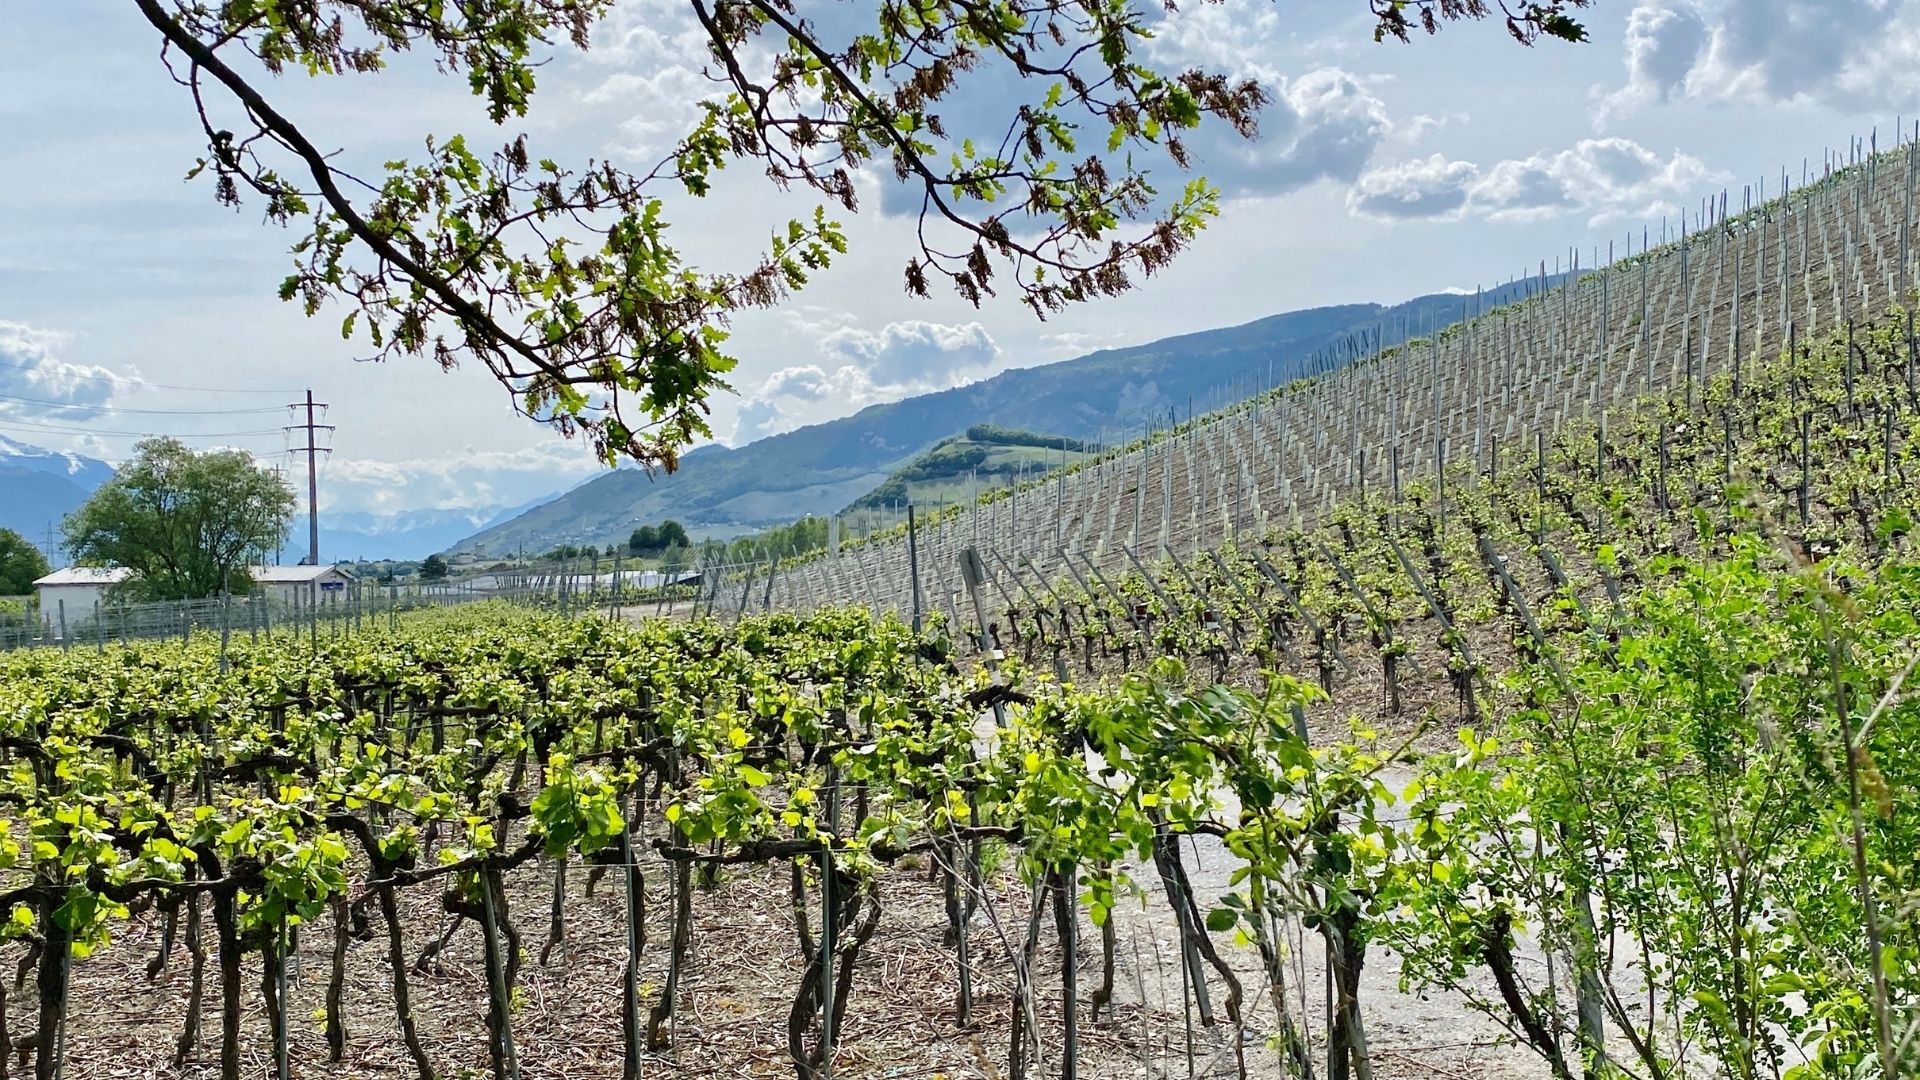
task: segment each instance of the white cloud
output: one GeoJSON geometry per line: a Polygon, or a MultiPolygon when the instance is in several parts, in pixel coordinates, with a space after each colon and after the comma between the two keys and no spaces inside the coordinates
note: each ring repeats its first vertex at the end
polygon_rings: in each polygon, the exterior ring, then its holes
{"type": "Polygon", "coordinates": [[[754,395],[740,407],[729,444],[738,446],[758,439],[792,430],[808,422],[801,414],[810,405],[853,401],[871,385],[856,368],[847,368],[830,375],[818,365],[809,364],[784,368],[769,376],[754,395]],[[791,410],[782,407],[782,400],[797,407],[791,410]]]}
{"type": "MultiPolygon", "coordinates": [[[[1228,190],[1243,194],[1283,194],[1325,178],[1347,183],[1361,172],[1378,146],[1395,131],[1385,104],[1370,88],[1373,81],[1336,66],[1321,66],[1289,78],[1274,66],[1275,57],[1299,53],[1289,36],[1291,22],[1271,0],[1223,0],[1219,2],[1179,6],[1160,21],[1147,47],[1151,59],[1168,69],[1196,66],[1236,79],[1256,79],[1273,98],[1259,117],[1260,137],[1252,144],[1222,132],[1196,149],[1208,177],[1228,190]]],[[[1325,61],[1319,50],[1307,54],[1325,61]]]]}
{"type": "Polygon", "coordinates": [[[735,430],[729,440],[730,445],[739,446],[798,427],[798,420],[771,400],[752,400],[742,406],[738,412],[735,430]]]}
{"type": "Polygon", "coordinates": [[[1184,5],[1171,11],[1155,27],[1155,35],[1148,43],[1149,54],[1164,65],[1190,64],[1224,72],[1235,77],[1271,78],[1272,72],[1266,66],[1281,39],[1283,28],[1278,6],[1267,0],[1225,0],[1221,2],[1184,5]]]}
{"type": "Polygon", "coordinates": [[[1436,115],[1423,113],[1414,115],[1393,125],[1392,135],[1395,140],[1408,144],[1417,144],[1429,132],[1453,125],[1466,123],[1471,119],[1470,114],[1464,111],[1456,111],[1436,115]]]}
{"type": "Polygon", "coordinates": [[[610,141],[612,150],[633,160],[650,163],[668,152],[700,119],[699,102],[724,95],[725,87],[708,78],[703,69],[709,56],[706,34],[688,5],[667,0],[621,0],[595,25],[592,47],[586,55],[590,81],[576,86],[572,97],[590,111],[607,110],[626,119],[613,121],[617,132],[610,141]]]}
{"type": "Polygon", "coordinates": [[[666,57],[686,60],[706,57],[706,37],[690,6],[674,0],[618,0],[593,29],[592,47],[586,55],[589,60],[612,66],[636,65],[666,57]]]}
{"type": "Polygon", "coordinates": [[[781,369],[773,374],[763,385],[759,395],[765,398],[787,396],[808,401],[820,400],[832,391],[833,383],[818,365],[804,365],[781,369]]]}
{"type": "Polygon", "coordinates": [[[918,320],[893,321],[877,332],[846,326],[827,335],[821,343],[826,354],[844,360],[864,373],[874,384],[917,389],[940,389],[964,380],[965,374],[989,367],[1001,352],[988,331],[979,322],[951,325],[918,320]]]}
{"type": "Polygon", "coordinates": [[[0,319],[0,414],[43,421],[92,419],[105,411],[115,394],[138,384],[137,380],[97,366],[65,361],[56,356],[71,344],[70,334],[0,319]],[[14,401],[7,398],[26,398],[32,401],[14,401]]]}
{"type": "Polygon", "coordinates": [[[1359,177],[1348,194],[1348,207],[1357,214],[1384,219],[1457,217],[1465,206],[1469,189],[1478,176],[1478,168],[1470,162],[1451,160],[1436,152],[1428,158],[1412,160],[1368,171],[1359,177]]]}
{"type": "Polygon", "coordinates": [[[345,458],[329,461],[322,476],[322,510],[349,510],[380,514],[423,509],[466,509],[523,503],[606,469],[580,441],[553,438],[516,450],[498,450],[470,447],[429,458],[389,461],[345,458]]]}
{"type": "Polygon", "coordinates": [[[1039,334],[1037,342],[1049,353],[1081,355],[1124,343],[1127,339],[1125,335],[1112,332],[1097,332],[1089,331],[1057,331],[1039,334]]]}
{"type": "Polygon", "coordinates": [[[816,364],[791,367],[774,373],[738,411],[735,430],[727,442],[736,447],[872,404],[909,396],[920,391],[896,386],[879,387],[865,370],[848,363],[829,373],[816,364]]]}
{"type": "Polygon", "coordinates": [[[1324,178],[1347,183],[1360,175],[1377,148],[1393,129],[1385,104],[1356,76],[1339,68],[1321,68],[1292,79],[1266,79],[1276,98],[1261,117],[1261,137],[1248,154],[1256,167],[1252,175],[1241,178],[1242,187],[1263,192],[1288,191],[1324,178]]]}
{"type": "Polygon", "coordinates": [[[1532,221],[1572,214],[1584,215],[1589,224],[1662,212],[1676,199],[1716,178],[1699,159],[1679,151],[1665,157],[1627,138],[1583,139],[1568,149],[1499,161],[1484,168],[1472,162],[1447,159],[1443,154],[1371,170],[1360,177],[1348,194],[1348,210],[1358,215],[1383,219],[1453,219],[1471,216],[1493,221],[1532,221]]]}
{"type": "Polygon", "coordinates": [[[1734,103],[1809,103],[1847,109],[1896,109],[1910,105],[1920,84],[1920,4],[1912,0],[1770,0],[1765,6],[1746,0],[1642,0],[1629,17],[1626,35],[1626,81],[1600,96],[1599,122],[1636,108],[1680,99],[1734,103]]]}
{"type": "Polygon", "coordinates": [[[1710,34],[1702,13],[1691,4],[1644,3],[1631,11],[1625,36],[1625,48],[1628,77],[1626,85],[1614,94],[1609,109],[1626,109],[1638,104],[1664,102],[1675,96],[1705,48],[1710,34]]]}
{"type": "Polygon", "coordinates": [[[697,124],[701,114],[699,102],[720,92],[701,72],[685,66],[664,66],[648,76],[631,71],[614,72],[579,97],[584,105],[616,105],[631,115],[619,124],[618,149],[636,159],[655,159],[664,155],[697,124]]]}
{"type": "Polygon", "coordinates": [[[729,443],[736,446],[874,404],[963,385],[988,374],[1002,358],[1002,350],[980,323],[947,324],[918,320],[901,320],[872,331],[854,324],[853,315],[805,308],[786,313],[791,338],[814,341],[823,362],[792,365],[775,371],[741,404],[729,443]]]}

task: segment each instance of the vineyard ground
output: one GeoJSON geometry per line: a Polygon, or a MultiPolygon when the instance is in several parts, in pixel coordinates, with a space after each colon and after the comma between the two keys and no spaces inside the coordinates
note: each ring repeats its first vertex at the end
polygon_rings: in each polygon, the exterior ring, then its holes
{"type": "MultiPolygon", "coordinates": [[[[651,1063],[671,1077],[785,1077],[793,1073],[784,1053],[787,1010],[800,970],[784,867],[730,872],[694,896],[695,932],[677,1047],[651,1063]]],[[[882,877],[885,916],[861,959],[836,1076],[851,1078],[1001,1078],[1007,1047],[956,1028],[954,955],[941,944],[940,892],[924,865],[901,864],[882,877]]],[[[510,875],[511,913],[527,950],[514,1020],[520,1063],[526,1080],[598,1080],[620,1076],[618,987],[624,939],[617,891],[610,876],[589,899],[584,867],[569,870],[566,941],[542,967],[553,877],[529,864],[510,875]]],[[[67,1075],[81,1077],[205,1080],[217,1075],[218,991],[203,1003],[200,1046],[181,1068],[171,1062],[187,1003],[189,954],[178,942],[161,977],[149,984],[142,969],[160,942],[157,916],[133,919],[120,942],[75,966],[67,1075]]],[[[1180,965],[1169,912],[1150,865],[1129,870],[1147,895],[1117,908],[1116,1010],[1081,1020],[1082,1076],[1155,1078],[1187,1075],[1180,965]]],[[[1503,1043],[1499,1029],[1445,994],[1405,995],[1397,986],[1397,958],[1377,949],[1366,968],[1362,1001],[1380,1079],[1528,1080],[1547,1075],[1532,1054],[1503,1043]]],[[[431,973],[412,978],[415,1011],[429,1054],[444,1076],[479,1075],[486,1068],[485,987],[477,929],[464,925],[431,973]]],[[[380,1078],[413,1076],[394,1018],[378,926],[374,940],[353,943],[346,964],[347,1053],[340,1064],[301,1070],[306,1075],[380,1078]]],[[[976,1022],[984,1033],[1007,1031],[1014,976],[999,929],[1016,936],[1030,898],[1013,873],[990,877],[993,916],[974,921],[976,1022]]],[[[322,1063],[328,1054],[321,1022],[334,928],[324,917],[302,933],[293,999],[292,1058],[297,1062],[322,1063]]],[[[1271,1080],[1287,1075],[1262,1039],[1276,1027],[1255,951],[1215,934],[1217,946],[1245,985],[1248,1077],[1271,1080]]],[[[667,873],[659,859],[646,858],[649,944],[643,955],[643,991],[652,998],[665,977],[667,873]]],[[[1211,837],[1198,837],[1185,851],[1193,885],[1203,909],[1227,891],[1236,861],[1211,837]]],[[[1232,1028],[1224,1019],[1193,1031],[1194,1077],[1234,1076],[1232,1028]]],[[[271,1038],[258,990],[243,998],[243,1075],[271,1076],[271,1038]]],[[[447,923],[430,890],[402,894],[408,956],[418,956],[447,923]]],[[[1100,935],[1081,913],[1078,976],[1085,996],[1100,982],[1100,935]]],[[[1310,934],[1290,967],[1293,988],[1321,986],[1321,947],[1310,934]]],[[[1055,1061],[1063,1029],[1056,996],[1042,989],[1043,1056],[1055,1061]]],[[[1043,987],[1057,986],[1060,953],[1052,934],[1044,932],[1034,975],[1043,987]]],[[[15,1025],[35,1007],[31,980],[9,996],[15,1025]]],[[[1307,1001],[1307,1027],[1316,1037],[1324,1032],[1322,1002],[1307,1001]]],[[[1215,1010],[1223,1013],[1224,985],[1209,979],[1215,1010]]]]}
{"type": "MultiPolygon", "coordinates": [[[[784,866],[730,871],[714,889],[697,892],[688,1012],[696,1019],[657,1064],[674,1077],[791,1076],[784,1050],[787,1010],[801,973],[784,866]]],[[[862,961],[836,1077],[1001,1079],[1007,1047],[956,1029],[954,955],[941,944],[940,890],[922,870],[895,868],[882,879],[884,916],[862,961]]],[[[587,899],[584,867],[569,873],[568,942],[542,967],[552,883],[544,867],[530,863],[509,875],[513,919],[527,950],[514,1026],[526,1080],[610,1080],[620,1075],[618,992],[624,934],[617,891],[609,878],[587,899]]],[[[217,1075],[218,999],[211,990],[203,1008],[199,1053],[177,1069],[171,1059],[186,1008],[188,955],[178,944],[166,972],[151,986],[141,969],[159,943],[159,921],[149,914],[132,921],[125,940],[76,966],[68,1075],[208,1080],[217,1075]]],[[[1148,895],[1117,909],[1116,1015],[1081,1019],[1082,1076],[1155,1078],[1187,1075],[1182,983],[1170,912],[1150,865],[1129,870],[1148,895]]],[[[1380,1079],[1529,1080],[1550,1075],[1543,1063],[1449,993],[1402,993],[1396,955],[1376,944],[1363,973],[1362,1005],[1380,1079]]],[[[1389,709],[1378,654],[1354,627],[1340,627],[1338,646],[1349,663],[1335,673],[1332,695],[1308,708],[1313,742],[1348,740],[1356,726],[1373,728],[1388,746],[1410,739],[1410,753],[1447,752],[1459,721],[1435,621],[1414,617],[1398,626],[1413,648],[1397,714],[1389,709]]],[[[437,973],[413,978],[416,1013],[429,1054],[446,1076],[485,1073],[485,985],[477,930],[467,925],[453,938],[437,973]]],[[[377,939],[353,944],[347,964],[348,1052],[322,1075],[402,1079],[414,1075],[393,1018],[383,947],[377,939]]],[[[325,917],[301,936],[301,978],[293,987],[294,1061],[323,1062],[328,1054],[321,1023],[333,930],[325,917]]],[[[1247,1067],[1253,1080],[1279,1080],[1287,1074],[1263,1039],[1276,1028],[1256,951],[1215,934],[1216,945],[1246,986],[1247,1067]]],[[[992,922],[975,922],[976,1006],[985,1032],[1005,1032],[1014,973],[992,922]]],[[[651,997],[665,977],[668,896],[665,865],[645,859],[649,944],[643,955],[643,990],[651,997]]],[[[1228,891],[1236,861],[1211,836],[1185,840],[1189,875],[1203,911],[1228,891]]],[[[431,890],[400,893],[408,956],[417,956],[447,923],[431,890]]],[[[1235,1075],[1232,1031],[1224,1019],[1194,1032],[1195,1077],[1235,1075]]],[[[271,1076],[271,1039],[257,988],[245,1001],[245,1075],[271,1076]]],[[[1490,621],[1460,627],[1489,669],[1500,670],[1512,651],[1505,632],[1490,621]]],[[[1013,874],[992,882],[1000,925],[1016,936],[1029,896],[1013,874]]],[[[1092,673],[1076,648],[1066,664],[1074,682],[1112,684],[1127,671],[1118,656],[1095,653],[1092,673]]],[[[1100,982],[1100,933],[1081,912],[1079,980],[1085,994],[1100,982]]],[[[1324,986],[1323,948],[1311,935],[1291,967],[1294,988],[1324,986]]],[[[1042,990],[1043,1052],[1057,1054],[1062,1027],[1056,998],[1042,990]]],[[[1052,934],[1043,932],[1035,979],[1057,987],[1059,956],[1052,934]]],[[[1261,674],[1252,658],[1231,656],[1224,681],[1257,687],[1261,674]]],[[[9,1003],[16,1026],[36,1005],[30,978],[9,1003]]],[[[1529,591],[1552,591],[1539,569],[1515,564],[1512,571],[1529,591]]],[[[1307,1028],[1317,1040],[1325,1031],[1324,1001],[1307,1001],[1307,1028]]],[[[1544,977],[1543,954],[1528,946],[1518,956],[1529,978],[1544,977]]],[[[1216,673],[1198,659],[1189,671],[1197,686],[1216,673]]],[[[633,621],[655,617],[651,604],[619,611],[633,621]]],[[[1573,578],[1592,583],[1591,567],[1568,565],[1573,578]]],[[[1410,774],[1396,768],[1388,783],[1397,788],[1410,774]]],[[[1288,673],[1312,682],[1315,672],[1292,667],[1288,673]]],[[[693,606],[677,605],[671,616],[689,617],[693,606]]],[[[1225,988],[1211,983],[1217,1012],[1225,988]]]]}

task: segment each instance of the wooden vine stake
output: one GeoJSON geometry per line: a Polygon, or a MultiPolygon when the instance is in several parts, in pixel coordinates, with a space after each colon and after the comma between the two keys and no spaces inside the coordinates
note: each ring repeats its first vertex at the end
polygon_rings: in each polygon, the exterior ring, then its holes
{"type": "Polygon", "coordinates": [[[837,771],[830,759],[826,776],[828,831],[827,844],[821,855],[822,931],[820,946],[820,1048],[821,1066],[817,1074],[820,1080],[832,1080],[835,1052],[835,979],[834,960],[839,944],[834,892],[835,863],[833,849],[839,823],[840,797],[837,771]]]}
{"type": "Polygon", "coordinates": [[[640,1080],[643,1070],[643,1055],[645,1051],[640,1012],[639,981],[639,957],[644,941],[642,884],[632,841],[632,823],[621,830],[618,850],[623,872],[626,950],[622,982],[622,1025],[624,1055],[621,1080],[640,1080]]]}
{"type": "Polygon", "coordinates": [[[1062,1012],[1064,1028],[1060,1080],[1078,1080],[1078,1009],[1077,930],[1078,902],[1075,893],[1078,870],[1072,862],[1065,862],[1055,872],[1054,903],[1057,934],[1062,954],[1062,1012]]]}
{"type": "Polygon", "coordinates": [[[346,962],[351,940],[349,917],[350,908],[347,896],[342,893],[334,896],[331,901],[334,936],[331,967],[326,998],[326,1036],[329,1048],[329,1063],[338,1063],[343,1059],[347,1040],[344,1012],[346,962]]]}
{"type": "Polygon", "coordinates": [[[275,929],[273,939],[266,947],[270,964],[270,980],[267,988],[273,1006],[269,1013],[272,1030],[273,1055],[276,1080],[292,1080],[289,1055],[288,1010],[289,1005],[288,978],[289,929],[283,920],[275,929]]]}
{"type": "Polygon", "coordinates": [[[511,1002],[499,937],[499,916],[495,891],[498,884],[498,872],[484,861],[477,877],[481,898],[484,962],[489,991],[488,1016],[490,1058],[495,1080],[520,1080],[511,1026],[511,1002]]]}

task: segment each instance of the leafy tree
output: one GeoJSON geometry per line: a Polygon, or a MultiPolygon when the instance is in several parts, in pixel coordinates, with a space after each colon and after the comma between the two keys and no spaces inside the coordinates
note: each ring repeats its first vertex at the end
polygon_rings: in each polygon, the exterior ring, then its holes
{"type": "Polygon", "coordinates": [[[449,567],[445,560],[438,554],[431,554],[421,563],[419,572],[422,580],[444,580],[449,575],[449,567]]]}
{"type": "Polygon", "coordinates": [[[635,554],[654,555],[666,549],[678,547],[683,548],[691,546],[691,539],[683,526],[675,520],[669,520],[658,526],[640,526],[633,531],[628,542],[629,551],[635,554]]]}
{"type": "Polygon", "coordinates": [[[757,561],[772,555],[783,557],[825,549],[827,545],[829,525],[826,518],[809,515],[787,525],[777,526],[758,533],[739,537],[728,543],[712,542],[710,561],[735,563],[757,561]]]}
{"type": "Polygon", "coordinates": [[[50,572],[49,564],[42,553],[17,532],[9,529],[0,529],[0,596],[26,595],[32,591],[32,582],[50,572]]]}
{"type": "MultiPolygon", "coordinates": [[[[332,302],[345,307],[344,336],[363,332],[377,356],[429,355],[446,367],[472,356],[510,390],[516,408],[567,433],[584,432],[609,462],[622,455],[672,469],[682,447],[709,432],[704,405],[735,361],[720,350],[732,312],[777,304],[847,249],[838,213],[855,211],[855,172],[890,174],[918,207],[917,247],[905,259],[904,286],[918,296],[942,282],[971,303],[1009,291],[1038,314],[1124,291],[1167,264],[1219,210],[1220,192],[1201,178],[1162,191],[1149,165],[1190,166],[1187,138],[1205,123],[1253,138],[1266,89],[1202,69],[1163,73],[1145,63],[1159,5],[1118,0],[896,0],[803,13],[792,0],[689,0],[717,88],[694,125],[656,167],[633,173],[607,161],[565,164],[537,155],[526,136],[428,136],[421,156],[376,164],[313,142],[266,74],[374,74],[402,52],[425,52],[443,74],[465,78],[497,127],[525,116],[541,65],[566,48],[582,49],[614,0],[513,0],[452,4],[414,0],[133,0],[162,41],[168,70],[187,91],[209,149],[191,173],[209,175],[221,204],[256,198],[269,221],[302,223],[295,270],[278,291],[313,315],[332,302]],[[773,225],[771,243],[727,273],[693,270],[669,241],[665,197],[704,198],[727,163],[744,159],[773,186],[811,190],[821,201],[811,214],[773,225]]],[[[1584,0],[1367,0],[1379,40],[1498,14],[1518,41],[1585,36],[1568,12],[1584,0]]]]}
{"type": "Polygon", "coordinates": [[[244,564],[249,553],[274,547],[285,535],[294,513],[294,494],[280,478],[258,467],[247,452],[227,450],[195,452],[174,439],[158,438],[136,444],[134,457],[61,525],[68,545],[78,561],[124,566],[137,572],[124,589],[148,599],[176,599],[212,596],[223,590],[242,594],[253,586],[244,564]]]}

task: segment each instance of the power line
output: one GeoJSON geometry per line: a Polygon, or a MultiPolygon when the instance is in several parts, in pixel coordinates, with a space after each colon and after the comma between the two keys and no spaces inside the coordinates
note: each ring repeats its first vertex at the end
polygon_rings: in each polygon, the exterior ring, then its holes
{"type": "Polygon", "coordinates": [[[0,426],[25,428],[74,435],[89,435],[140,438],[165,438],[190,439],[244,437],[282,434],[284,429],[276,428],[227,432],[205,432],[181,434],[162,432],[116,430],[74,426],[56,425],[9,419],[0,419],[0,426]]]}
{"type": "Polygon", "coordinates": [[[0,401],[63,409],[87,409],[97,412],[131,414],[200,416],[266,414],[283,412],[283,407],[265,407],[218,410],[170,409],[151,409],[89,404],[0,394],[0,401]]]}
{"type": "MultiPolygon", "coordinates": [[[[81,380],[110,383],[116,386],[129,385],[135,388],[159,389],[203,393],[249,394],[283,396],[297,391],[282,389],[252,389],[201,387],[149,382],[124,376],[96,375],[72,372],[62,372],[60,378],[68,380],[81,380]]],[[[38,365],[0,360],[0,368],[38,372],[44,370],[38,365]]]]}

